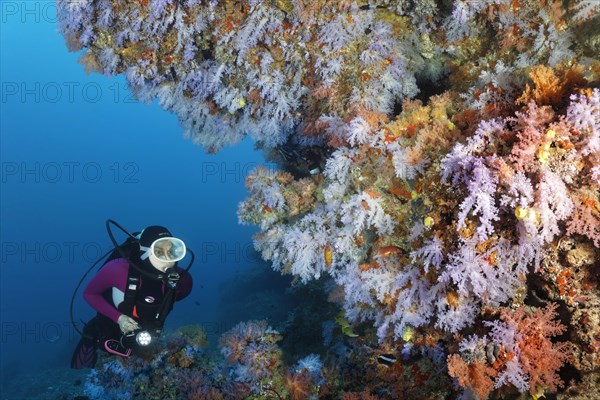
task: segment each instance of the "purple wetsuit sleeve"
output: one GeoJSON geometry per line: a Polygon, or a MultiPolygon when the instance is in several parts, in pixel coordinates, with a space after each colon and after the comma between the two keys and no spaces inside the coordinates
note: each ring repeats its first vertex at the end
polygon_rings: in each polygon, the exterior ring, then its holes
{"type": "Polygon", "coordinates": [[[176,291],[175,295],[176,301],[182,300],[190,294],[192,289],[193,281],[191,275],[183,270],[180,270],[180,279],[176,291]]]}
{"type": "Polygon", "coordinates": [[[108,302],[102,295],[105,291],[114,287],[125,293],[129,265],[125,259],[120,258],[111,261],[104,265],[101,269],[88,284],[83,294],[84,298],[89,304],[93,308],[100,313],[108,317],[116,323],[121,314],[114,306],[113,302],[108,302]]]}

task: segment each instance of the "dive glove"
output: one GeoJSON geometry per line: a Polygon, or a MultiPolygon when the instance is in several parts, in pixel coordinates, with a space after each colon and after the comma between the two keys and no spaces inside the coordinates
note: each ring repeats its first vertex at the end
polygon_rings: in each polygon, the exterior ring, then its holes
{"type": "Polygon", "coordinates": [[[118,322],[119,327],[122,332],[125,333],[131,332],[136,330],[140,328],[138,324],[134,319],[124,314],[119,317],[117,322],[118,322]]]}

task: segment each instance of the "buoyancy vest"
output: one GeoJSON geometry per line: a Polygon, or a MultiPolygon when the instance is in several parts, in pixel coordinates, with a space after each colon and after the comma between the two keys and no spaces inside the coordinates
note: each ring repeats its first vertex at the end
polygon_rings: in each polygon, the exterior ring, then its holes
{"type": "MultiPolygon", "coordinates": [[[[149,278],[141,275],[141,273],[129,265],[127,281],[124,296],[124,300],[117,306],[113,301],[112,290],[108,290],[102,295],[105,299],[116,307],[121,313],[135,318],[145,328],[162,328],[167,316],[173,308],[175,300],[175,289],[166,284],[162,281],[149,278]]],[[[136,254],[139,248],[136,240],[129,239],[120,246],[125,253],[132,260],[141,261],[136,254]]],[[[116,249],[105,262],[103,266],[110,261],[123,257],[116,249]]]]}

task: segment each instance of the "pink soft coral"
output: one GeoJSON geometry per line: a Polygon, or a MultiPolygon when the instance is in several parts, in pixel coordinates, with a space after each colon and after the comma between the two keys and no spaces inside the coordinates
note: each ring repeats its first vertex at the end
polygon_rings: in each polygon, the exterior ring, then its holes
{"type": "Polygon", "coordinates": [[[567,235],[578,234],[588,237],[593,242],[596,247],[600,247],[600,203],[598,200],[598,194],[591,193],[588,195],[584,194],[576,197],[575,206],[575,210],[567,224],[567,235]]]}
{"type": "Polygon", "coordinates": [[[513,122],[514,130],[517,131],[517,141],[513,147],[510,159],[514,164],[518,171],[532,171],[538,163],[536,161],[536,153],[545,140],[547,126],[554,118],[554,113],[549,106],[539,107],[534,103],[530,102],[525,112],[516,112],[517,117],[513,122]]]}

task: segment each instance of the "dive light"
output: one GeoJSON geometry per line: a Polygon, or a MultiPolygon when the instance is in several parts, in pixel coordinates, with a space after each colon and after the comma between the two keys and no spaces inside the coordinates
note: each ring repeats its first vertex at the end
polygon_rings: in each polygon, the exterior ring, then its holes
{"type": "Polygon", "coordinates": [[[160,330],[154,329],[156,330],[139,329],[134,331],[127,334],[123,335],[121,342],[123,346],[131,348],[132,347],[137,347],[146,348],[152,344],[157,340],[160,335],[160,330]]]}

